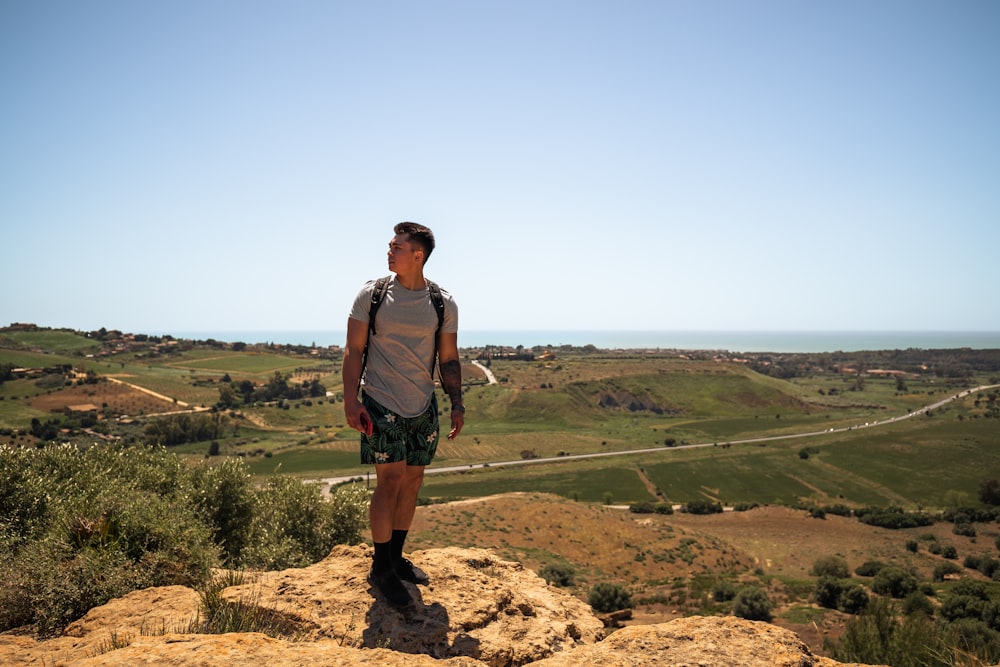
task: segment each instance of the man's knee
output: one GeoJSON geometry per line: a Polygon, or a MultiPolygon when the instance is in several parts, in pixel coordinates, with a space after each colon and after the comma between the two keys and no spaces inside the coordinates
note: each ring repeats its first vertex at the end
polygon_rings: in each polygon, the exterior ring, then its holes
{"type": "Polygon", "coordinates": [[[404,462],[376,465],[376,482],[378,487],[395,488],[400,488],[404,483],[407,476],[407,470],[404,462]]]}

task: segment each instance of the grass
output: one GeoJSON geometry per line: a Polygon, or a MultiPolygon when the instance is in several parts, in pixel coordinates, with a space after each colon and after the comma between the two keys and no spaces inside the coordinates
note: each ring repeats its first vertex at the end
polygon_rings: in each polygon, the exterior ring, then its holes
{"type": "Polygon", "coordinates": [[[912,503],[936,507],[976,503],[980,481],[986,476],[1000,470],[1000,451],[996,450],[1000,439],[997,424],[991,420],[963,420],[928,418],[920,417],[917,424],[904,429],[866,432],[864,436],[823,449],[819,458],[823,462],[847,471],[860,471],[868,481],[907,499],[912,503]]]}
{"type": "Polygon", "coordinates": [[[420,494],[425,498],[465,498],[516,492],[544,492],[586,502],[628,504],[642,500],[654,499],[643,484],[634,465],[621,462],[613,465],[601,464],[549,465],[541,464],[518,468],[499,468],[494,471],[481,469],[467,473],[426,477],[420,494]]]}
{"type": "MultiPolygon", "coordinates": [[[[979,419],[970,397],[933,416],[885,427],[759,444],[725,446],[734,440],[826,430],[904,414],[955,391],[935,376],[908,378],[906,392],[899,392],[894,378],[866,378],[863,391],[850,391],[856,378],[826,371],[788,381],[756,374],[744,365],[682,359],[665,355],[561,354],[557,361],[496,361],[490,366],[503,384],[469,386],[465,395],[468,423],[459,440],[441,442],[435,466],[459,466],[519,460],[525,451],[544,458],[639,449],[650,451],[627,459],[613,458],[481,471],[470,483],[470,475],[428,476],[426,490],[437,496],[463,496],[535,489],[601,502],[609,495],[617,502],[630,502],[651,497],[634,470],[645,465],[650,482],[676,503],[715,497],[725,502],[792,503],[805,501],[823,504],[847,498],[858,504],[952,504],[958,499],[973,499],[984,470],[999,469],[995,420],[979,419]],[[636,397],[659,411],[599,407],[609,394],[627,402],[636,397]],[[719,445],[696,450],[665,447],[669,443],[719,445]],[[798,451],[807,446],[817,450],[807,461],[799,458],[798,451]]],[[[35,366],[66,362],[146,388],[192,406],[211,406],[219,397],[219,381],[225,374],[263,384],[279,371],[298,381],[318,374],[329,390],[340,390],[339,361],[271,351],[234,352],[217,348],[194,348],[150,359],[127,353],[109,360],[87,359],[75,353],[90,340],[64,332],[11,332],[22,346],[50,344],[65,354],[40,354],[22,349],[0,351],[0,363],[35,366]]],[[[267,405],[243,408],[233,415],[231,434],[218,440],[223,455],[245,454],[254,474],[264,477],[278,470],[306,477],[358,475],[368,470],[357,462],[357,435],[346,427],[342,403],[328,399],[289,402],[289,410],[267,405]]],[[[27,399],[43,392],[33,381],[15,380],[0,384],[0,426],[26,428],[32,419],[49,415],[27,406],[27,399]]],[[[177,452],[203,459],[210,443],[197,443],[175,448],[177,452]]],[[[971,379],[971,385],[989,381],[985,377],[971,379]]]]}
{"type": "Polygon", "coordinates": [[[7,330],[0,334],[0,347],[20,348],[21,347],[42,349],[48,351],[61,354],[77,354],[96,351],[100,348],[100,341],[87,338],[75,332],[60,330],[18,331],[7,330]]]}
{"type": "Polygon", "coordinates": [[[227,373],[243,376],[263,376],[268,377],[277,371],[286,373],[306,365],[320,366],[318,362],[308,362],[300,358],[280,354],[248,352],[238,353],[205,350],[194,353],[186,353],[179,359],[169,363],[170,367],[218,374],[227,373]]]}
{"type": "Polygon", "coordinates": [[[270,456],[247,458],[247,465],[250,472],[255,475],[265,476],[279,471],[286,474],[299,475],[307,473],[315,474],[324,471],[333,476],[333,471],[358,468],[360,474],[359,454],[357,450],[351,452],[303,447],[295,447],[270,456]]]}

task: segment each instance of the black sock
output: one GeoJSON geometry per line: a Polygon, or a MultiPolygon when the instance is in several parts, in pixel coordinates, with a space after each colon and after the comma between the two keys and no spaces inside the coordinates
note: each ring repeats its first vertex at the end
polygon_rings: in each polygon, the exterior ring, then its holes
{"type": "Polygon", "coordinates": [[[390,543],[391,547],[391,557],[393,561],[397,562],[403,559],[403,548],[408,532],[407,530],[393,530],[390,543]]]}
{"type": "Polygon", "coordinates": [[[391,554],[391,542],[385,542],[383,543],[374,543],[373,569],[375,573],[381,573],[391,569],[392,565],[391,554]]]}

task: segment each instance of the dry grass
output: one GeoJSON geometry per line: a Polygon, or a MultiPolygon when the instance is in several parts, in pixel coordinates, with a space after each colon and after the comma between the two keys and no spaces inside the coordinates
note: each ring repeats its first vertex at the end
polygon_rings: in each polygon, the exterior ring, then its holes
{"type": "Polygon", "coordinates": [[[173,402],[155,397],[126,385],[113,382],[100,382],[92,385],[80,385],[69,387],[33,398],[30,403],[33,408],[46,411],[61,411],[70,406],[84,404],[94,404],[98,409],[109,408],[113,413],[134,415],[159,413],[178,409],[173,402]]]}
{"type": "MultiPolygon", "coordinates": [[[[795,631],[817,654],[824,654],[823,639],[839,636],[847,616],[835,611],[820,609],[801,597],[801,590],[810,590],[813,580],[808,574],[815,561],[823,556],[842,555],[852,570],[870,559],[911,567],[926,581],[941,558],[926,551],[932,535],[939,543],[956,545],[961,555],[982,550],[974,541],[951,534],[950,524],[896,531],[864,525],[855,519],[831,515],[823,519],[811,518],[807,512],[783,507],[762,507],[747,511],[700,516],[678,513],[667,515],[634,514],[625,509],[574,502],[539,492],[501,495],[418,508],[407,549],[415,550],[452,545],[488,548],[537,572],[549,564],[569,565],[577,573],[572,593],[585,600],[590,587],[601,581],[623,583],[637,599],[657,600],[634,609],[632,624],[657,623],[704,609],[714,581],[755,582],[767,586],[769,595],[777,603],[775,623],[795,631]],[[920,545],[917,554],[907,550],[906,542],[916,540],[920,545]],[[796,619],[804,613],[810,620],[796,619]]],[[[992,544],[996,534],[983,532],[979,539],[992,544]]]]}

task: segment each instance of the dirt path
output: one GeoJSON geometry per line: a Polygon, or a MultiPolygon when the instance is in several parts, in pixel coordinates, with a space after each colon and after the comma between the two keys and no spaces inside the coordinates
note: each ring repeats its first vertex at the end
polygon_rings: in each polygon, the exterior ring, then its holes
{"type": "Polygon", "coordinates": [[[649,493],[654,497],[662,500],[662,495],[659,490],[646,474],[643,468],[637,468],[637,473],[640,479],[649,493]]]}

